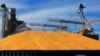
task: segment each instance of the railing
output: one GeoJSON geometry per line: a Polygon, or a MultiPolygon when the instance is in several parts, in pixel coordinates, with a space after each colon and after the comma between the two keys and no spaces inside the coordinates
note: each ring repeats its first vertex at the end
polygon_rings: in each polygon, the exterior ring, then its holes
{"type": "Polygon", "coordinates": [[[0,51],[0,56],[74,56],[79,55],[79,56],[83,55],[84,56],[93,56],[95,53],[95,56],[97,55],[98,56],[97,54],[99,54],[100,56],[99,51],[100,51],[99,49],[98,52],[95,52],[95,50],[12,50],[14,51],[10,50],[8,51],[6,50],[4,51],[0,51]]]}

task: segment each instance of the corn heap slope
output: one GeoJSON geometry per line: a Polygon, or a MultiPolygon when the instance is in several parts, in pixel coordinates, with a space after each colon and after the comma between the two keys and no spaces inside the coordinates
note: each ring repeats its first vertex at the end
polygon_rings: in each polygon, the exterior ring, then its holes
{"type": "Polygon", "coordinates": [[[40,31],[32,30],[30,31],[26,31],[12,35],[7,37],[0,40],[0,50],[100,50],[100,41],[89,38],[78,34],[66,32],[62,31],[63,32],[57,31],[58,32],[48,31],[40,31]]]}

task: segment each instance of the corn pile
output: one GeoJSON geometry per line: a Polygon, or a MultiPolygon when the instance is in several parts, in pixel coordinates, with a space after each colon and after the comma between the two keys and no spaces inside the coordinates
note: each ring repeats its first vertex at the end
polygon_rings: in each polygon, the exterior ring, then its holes
{"type": "Polygon", "coordinates": [[[38,31],[33,30],[29,31],[23,31],[25,32],[15,34],[7,37],[0,40],[0,50],[100,50],[100,41],[89,38],[78,34],[66,32],[62,31],[64,32],[56,31],[58,32],[48,31],[38,31]]]}

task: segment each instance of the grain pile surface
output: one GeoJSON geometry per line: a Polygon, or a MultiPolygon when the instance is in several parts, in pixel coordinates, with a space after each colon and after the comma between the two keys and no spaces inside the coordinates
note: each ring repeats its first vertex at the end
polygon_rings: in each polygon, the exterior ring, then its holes
{"type": "Polygon", "coordinates": [[[38,31],[32,30],[30,31],[25,31],[21,33],[19,33],[12,35],[0,40],[0,50],[100,50],[100,41],[89,38],[81,35],[67,32],[59,32],[45,31],[38,31]]]}

